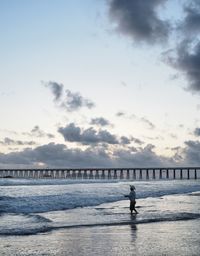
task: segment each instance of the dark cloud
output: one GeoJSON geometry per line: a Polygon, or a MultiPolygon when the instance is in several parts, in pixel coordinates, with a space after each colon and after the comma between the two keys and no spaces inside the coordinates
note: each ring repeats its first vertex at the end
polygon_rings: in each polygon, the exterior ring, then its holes
{"type": "Polygon", "coordinates": [[[137,144],[141,145],[145,143],[144,142],[137,138],[132,137],[132,141],[137,144]]]}
{"type": "Polygon", "coordinates": [[[6,154],[0,153],[0,167],[15,168],[21,168],[25,166],[29,168],[44,165],[42,166],[55,167],[75,168],[98,167],[145,167],[180,166],[199,166],[200,160],[200,141],[185,141],[185,148],[177,147],[171,150],[173,150],[175,154],[172,158],[161,156],[155,153],[155,145],[150,144],[142,148],[137,149],[133,147],[129,147],[121,149],[115,149],[111,152],[105,147],[90,147],[84,150],[77,148],[69,148],[65,145],[52,143],[45,145],[39,146],[33,149],[31,148],[27,148],[21,151],[8,153],[6,154]]]}
{"type": "Polygon", "coordinates": [[[179,165],[185,166],[183,165],[187,165],[189,164],[185,163],[184,156],[184,152],[183,154],[184,149],[182,147],[178,146],[177,147],[167,148],[165,149],[168,149],[172,151],[173,151],[174,155],[173,158],[175,162],[179,165]]]}
{"type": "Polygon", "coordinates": [[[65,127],[60,127],[58,130],[59,133],[61,133],[66,141],[74,142],[78,142],[84,144],[102,143],[115,144],[119,144],[119,142],[116,136],[110,133],[106,130],[102,130],[98,131],[93,128],[89,128],[84,130],[79,127],[78,127],[73,123],[71,123],[65,127]]]}
{"type": "Polygon", "coordinates": [[[28,141],[14,140],[10,138],[6,137],[1,141],[0,140],[0,144],[6,146],[20,146],[27,145],[32,146],[30,145],[35,145],[37,144],[33,141],[28,141]]]}
{"type": "Polygon", "coordinates": [[[196,136],[200,136],[200,128],[196,128],[194,131],[194,135],[196,136]]]}
{"type": "MultiPolygon", "coordinates": [[[[190,91],[194,93],[199,93],[200,89],[200,75],[199,71],[200,67],[200,43],[199,39],[200,27],[200,0],[188,0],[184,6],[184,2],[179,4],[182,5],[185,16],[179,21],[177,21],[177,42],[173,49],[166,51],[163,56],[165,61],[174,68],[178,71],[184,75],[188,83],[186,88],[190,91]]],[[[175,74],[175,78],[179,77],[179,74],[175,74]]]]}
{"type": "Polygon", "coordinates": [[[34,127],[31,131],[31,136],[42,137],[54,138],[55,136],[54,135],[49,133],[44,133],[46,132],[42,131],[38,125],[34,126],[34,127]]]}
{"type": "Polygon", "coordinates": [[[154,151],[153,153],[154,146],[151,144],[150,144],[145,147],[141,149],[136,152],[134,151],[130,151],[130,149],[124,150],[118,150],[114,152],[114,156],[118,163],[120,160],[120,166],[130,166],[128,167],[135,166],[147,167],[160,166],[158,167],[167,166],[171,166],[176,164],[172,158],[167,158],[157,155],[154,151]]]}
{"type": "Polygon", "coordinates": [[[171,50],[164,53],[165,59],[166,62],[174,68],[175,68],[183,73],[188,81],[188,90],[189,90],[195,93],[199,93],[200,91],[200,71],[199,73],[200,67],[200,40],[197,44],[191,41],[185,40],[181,42],[181,44],[177,47],[177,51],[175,51],[171,50]]]}
{"type": "Polygon", "coordinates": [[[22,151],[5,154],[0,153],[0,166],[8,166],[6,167],[12,166],[12,168],[23,167],[32,167],[44,165],[44,166],[53,167],[77,168],[108,167],[132,167],[169,166],[174,164],[173,160],[169,158],[160,157],[153,152],[153,146],[149,145],[142,149],[138,150],[134,148],[129,148],[125,150],[116,150],[111,154],[103,148],[89,148],[85,150],[68,148],[62,144],[57,144],[52,143],[37,147],[35,149],[27,148],[22,151]]]}
{"type": "Polygon", "coordinates": [[[131,136],[132,137],[121,136],[120,140],[121,144],[125,144],[123,145],[127,144],[131,144],[133,142],[136,144],[140,145],[144,144],[144,142],[137,138],[135,138],[131,136]]]}
{"type": "Polygon", "coordinates": [[[106,119],[102,117],[98,117],[100,118],[93,118],[90,123],[90,124],[100,126],[107,126],[111,125],[110,122],[106,119]]]}
{"type": "Polygon", "coordinates": [[[95,106],[93,102],[91,100],[84,98],[78,93],[72,93],[70,90],[66,90],[65,93],[65,99],[62,103],[61,106],[68,111],[74,111],[78,110],[83,107],[86,107],[90,109],[94,107],[95,106]]]}
{"type": "Polygon", "coordinates": [[[199,73],[200,67],[200,42],[198,42],[198,44],[191,49],[187,42],[183,42],[179,48],[178,51],[178,57],[176,63],[177,67],[182,71],[183,71],[186,76],[187,80],[188,78],[189,85],[188,89],[194,92],[199,92],[200,90],[200,71],[199,73]]]}
{"type": "Polygon", "coordinates": [[[73,123],[71,123],[65,127],[62,127],[58,128],[58,132],[61,133],[66,141],[75,142],[81,142],[81,131],[80,127],[78,127],[73,123]]]}
{"type": "Polygon", "coordinates": [[[14,167],[21,166],[19,167],[28,166],[39,166],[42,164],[49,167],[61,167],[70,168],[77,167],[81,168],[88,167],[100,167],[113,166],[113,162],[109,155],[105,151],[101,149],[93,149],[95,148],[83,150],[77,149],[70,149],[66,147],[66,146],[62,144],[57,144],[51,143],[46,145],[40,146],[34,149],[26,149],[20,152],[14,152],[6,154],[0,154],[0,166],[16,166],[14,167]]]}
{"type": "Polygon", "coordinates": [[[170,26],[168,21],[162,20],[159,16],[158,12],[158,8],[162,6],[166,1],[164,0],[143,0],[145,1],[137,0],[108,0],[109,4],[109,13],[112,20],[116,23],[117,30],[121,33],[130,37],[135,41],[141,41],[149,43],[153,43],[166,41],[169,31],[170,26]]]}
{"type": "Polygon", "coordinates": [[[196,166],[198,167],[200,163],[200,142],[198,141],[188,140],[190,141],[185,141],[185,147],[181,147],[179,146],[172,148],[170,149],[175,152],[173,158],[179,166],[196,166]]]}
{"type": "Polygon", "coordinates": [[[169,150],[176,151],[181,150],[183,149],[179,146],[175,146],[177,147],[171,147],[173,148],[167,147],[165,148],[167,149],[171,149],[169,150]]]}
{"type": "Polygon", "coordinates": [[[198,141],[186,141],[185,144],[186,144],[186,148],[184,150],[184,160],[187,165],[196,166],[194,165],[199,166],[200,162],[200,142],[198,141]]]}
{"type": "Polygon", "coordinates": [[[184,7],[185,17],[183,21],[181,23],[180,27],[185,37],[185,35],[189,36],[188,35],[194,36],[194,33],[199,33],[200,31],[200,4],[199,0],[192,0],[194,1],[189,1],[189,5],[187,5],[184,7]]]}
{"type": "Polygon", "coordinates": [[[50,88],[54,96],[54,100],[58,106],[59,107],[65,109],[65,110],[70,112],[79,110],[80,109],[83,107],[85,107],[89,109],[93,108],[95,105],[92,101],[80,95],[80,93],[76,92],[74,93],[67,89],[68,90],[64,90],[64,88],[63,84],[55,83],[57,82],[53,82],[49,81],[51,82],[45,83],[45,86],[50,88]]]}
{"type": "Polygon", "coordinates": [[[121,138],[120,139],[122,144],[130,144],[131,143],[131,139],[129,139],[129,138],[125,136],[121,136],[121,138]]]}
{"type": "Polygon", "coordinates": [[[58,84],[60,83],[49,81],[51,82],[45,83],[45,86],[50,88],[54,96],[54,100],[57,101],[59,101],[60,100],[62,96],[64,91],[63,88],[64,87],[63,84],[58,84]]]}

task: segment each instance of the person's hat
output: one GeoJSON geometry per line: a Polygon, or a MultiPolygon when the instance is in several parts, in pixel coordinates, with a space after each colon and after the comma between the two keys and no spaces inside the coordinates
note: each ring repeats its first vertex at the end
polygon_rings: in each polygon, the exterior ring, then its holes
{"type": "Polygon", "coordinates": [[[135,186],[134,185],[130,185],[130,189],[135,189],[135,186]]]}

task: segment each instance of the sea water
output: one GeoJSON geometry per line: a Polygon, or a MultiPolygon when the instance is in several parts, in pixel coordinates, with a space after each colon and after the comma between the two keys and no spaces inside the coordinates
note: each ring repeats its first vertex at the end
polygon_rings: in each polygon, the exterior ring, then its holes
{"type": "Polygon", "coordinates": [[[60,229],[115,225],[141,224],[154,222],[187,220],[200,218],[200,206],[199,202],[200,188],[200,183],[198,180],[142,181],[128,181],[74,180],[50,180],[18,179],[0,179],[0,236],[11,236],[18,235],[22,236],[29,235],[35,235],[60,229]],[[123,195],[129,194],[129,184],[134,184],[136,188],[137,204],[139,215],[134,215],[130,216],[129,209],[129,203],[123,195]]]}
{"type": "Polygon", "coordinates": [[[60,180],[8,179],[0,179],[0,256],[11,256],[64,256],[68,255],[76,256],[81,255],[86,256],[114,256],[118,255],[122,256],[167,255],[198,256],[200,249],[200,180],[175,180],[137,181],[75,180],[60,180]],[[129,185],[135,185],[137,197],[137,210],[139,214],[130,214],[129,207],[129,201],[123,196],[129,193],[129,185]]]}

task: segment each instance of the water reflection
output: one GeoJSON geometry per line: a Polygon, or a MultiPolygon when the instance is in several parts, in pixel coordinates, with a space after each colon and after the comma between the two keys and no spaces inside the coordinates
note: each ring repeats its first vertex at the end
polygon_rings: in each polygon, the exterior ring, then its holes
{"type": "Polygon", "coordinates": [[[130,214],[130,224],[129,228],[130,226],[130,230],[131,238],[132,242],[135,242],[137,237],[137,225],[135,224],[137,216],[137,214],[130,214]]]}

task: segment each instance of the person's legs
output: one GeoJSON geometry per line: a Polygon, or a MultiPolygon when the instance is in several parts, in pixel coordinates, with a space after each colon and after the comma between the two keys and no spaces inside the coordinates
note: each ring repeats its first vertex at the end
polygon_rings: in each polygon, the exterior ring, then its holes
{"type": "Polygon", "coordinates": [[[137,215],[137,213],[138,213],[136,209],[135,210],[136,201],[134,201],[133,204],[133,209],[137,215]]]}
{"type": "Polygon", "coordinates": [[[130,209],[132,215],[133,209],[132,202],[130,200],[130,209]]]}
{"type": "Polygon", "coordinates": [[[132,201],[130,201],[130,207],[131,215],[133,213],[134,207],[134,202],[132,201]]]}

